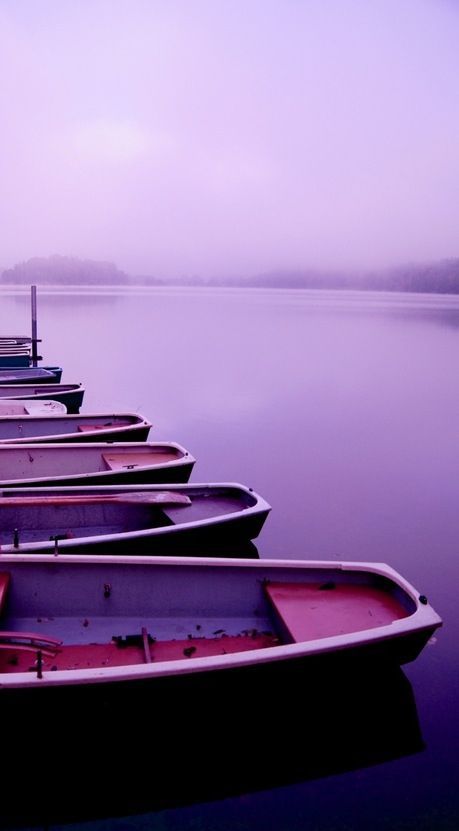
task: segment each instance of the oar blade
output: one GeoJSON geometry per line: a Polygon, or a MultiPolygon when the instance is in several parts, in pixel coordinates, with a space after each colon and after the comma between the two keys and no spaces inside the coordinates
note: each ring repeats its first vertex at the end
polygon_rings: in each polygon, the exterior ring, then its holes
{"type": "Polygon", "coordinates": [[[26,506],[33,507],[77,505],[88,505],[104,503],[165,505],[191,505],[191,500],[186,494],[176,491],[140,491],[131,493],[101,494],[53,495],[0,496],[0,507],[26,506]]]}

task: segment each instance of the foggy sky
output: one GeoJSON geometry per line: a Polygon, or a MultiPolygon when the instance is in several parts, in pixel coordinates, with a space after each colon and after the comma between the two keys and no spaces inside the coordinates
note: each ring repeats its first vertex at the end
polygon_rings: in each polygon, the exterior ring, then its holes
{"type": "Polygon", "coordinates": [[[459,3],[449,0],[121,0],[0,0],[0,269],[33,256],[65,255],[112,261],[130,274],[163,277],[198,274],[204,277],[249,274],[280,268],[365,268],[459,256],[459,3]]]}

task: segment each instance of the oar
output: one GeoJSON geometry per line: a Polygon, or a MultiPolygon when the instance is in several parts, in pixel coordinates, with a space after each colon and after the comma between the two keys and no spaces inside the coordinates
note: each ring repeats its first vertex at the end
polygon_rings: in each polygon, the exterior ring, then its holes
{"type": "Polygon", "coordinates": [[[91,505],[96,503],[135,504],[152,504],[167,505],[172,504],[187,505],[191,504],[191,500],[186,494],[170,491],[158,491],[152,492],[141,491],[128,493],[106,494],[64,495],[49,495],[0,497],[0,506],[32,506],[39,507],[44,506],[91,505]]]}

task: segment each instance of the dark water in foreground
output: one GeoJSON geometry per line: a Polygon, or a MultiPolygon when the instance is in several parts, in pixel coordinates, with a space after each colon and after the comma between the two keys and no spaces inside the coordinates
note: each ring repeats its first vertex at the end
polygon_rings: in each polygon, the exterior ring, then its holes
{"type": "MultiPolygon", "coordinates": [[[[273,509],[256,544],[261,557],[351,559],[389,562],[427,596],[445,624],[418,659],[392,678],[331,678],[327,692],[315,690],[316,679],[304,679],[294,693],[277,680],[269,689],[247,691],[247,713],[239,726],[230,721],[231,700],[197,733],[190,731],[185,702],[177,704],[177,720],[185,725],[184,747],[175,746],[175,760],[186,757],[189,775],[171,761],[170,773],[159,780],[134,758],[119,758],[119,780],[111,783],[97,820],[83,807],[88,785],[83,767],[74,783],[79,827],[134,829],[321,829],[457,829],[459,822],[458,761],[459,523],[459,298],[344,292],[157,290],[125,294],[51,294],[38,290],[39,333],[45,362],[64,366],[63,382],[84,381],[86,392],[83,412],[137,410],[155,423],[149,439],[179,441],[196,457],[194,481],[240,481],[262,494],[273,509]],[[139,764],[138,792],[126,799],[129,816],[113,816],[122,783],[139,764]],[[203,745],[197,760],[203,775],[197,775],[186,736],[203,745]],[[206,754],[206,730],[212,737],[212,761],[206,754]],[[240,757],[227,765],[230,750],[240,757]]],[[[30,295],[0,292],[0,333],[29,334],[30,295]]],[[[161,715],[124,712],[150,756],[158,746],[161,715]]],[[[53,829],[63,817],[52,818],[53,773],[50,769],[50,789],[37,803],[36,824],[47,814],[53,829]]],[[[27,793],[27,779],[40,760],[35,736],[30,758],[25,748],[20,776],[27,793]]],[[[53,737],[49,726],[38,725],[38,750],[44,734],[53,737]]],[[[58,713],[58,729],[65,729],[70,713],[58,713]]]]}

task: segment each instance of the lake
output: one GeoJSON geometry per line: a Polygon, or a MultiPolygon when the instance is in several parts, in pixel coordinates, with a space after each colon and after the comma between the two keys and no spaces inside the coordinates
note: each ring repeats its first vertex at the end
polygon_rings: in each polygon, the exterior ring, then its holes
{"type": "MultiPolygon", "coordinates": [[[[395,738],[393,752],[353,759],[349,734],[349,766],[341,745],[340,764],[274,780],[225,798],[143,811],[128,818],[99,819],[78,827],[174,829],[321,829],[455,829],[459,822],[457,746],[459,742],[458,694],[459,584],[459,297],[392,293],[156,287],[132,289],[38,289],[38,331],[44,363],[63,366],[63,382],[83,382],[86,390],[82,412],[129,410],[140,412],[154,423],[149,440],[172,440],[184,445],[197,459],[193,474],[194,482],[242,482],[261,494],[273,507],[256,545],[260,557],[377,561],[388,562],[428,598],[445,623],[415,662],[402,668],[412,698],[407,718],[415,718],[419,734],[412,748],[395,738]]],[[[0,289],[0,333],[30,334],[30,290],[0,289]]],[[[337,725],[347,718],[338,680],[330,712],[337,725]]],[[[365,712],[369,731],[381,718],[381,697],[376,694],[374,709],[366,697],[365,712]]],[[[299,704],[298,723],[315,717],[299,704]]],[[[242,753],[252,752],[250,730],[242,753]]],[[[307,736],[299,752],[308,754],[307,736]]]]}

